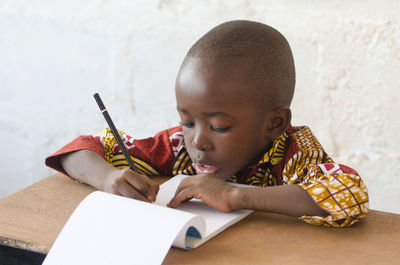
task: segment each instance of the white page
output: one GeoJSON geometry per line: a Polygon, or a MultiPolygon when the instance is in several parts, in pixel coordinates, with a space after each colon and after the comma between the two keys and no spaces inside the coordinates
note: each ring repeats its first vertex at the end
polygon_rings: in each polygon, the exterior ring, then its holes
{"type": "Polygon", "coordinates": [[[90,194],[78,207],[71,216],[50,250],[43,264],[48,265],[67,265],[94,264],[99,265],[120,264],[161,264],[174,240],[182,227],[188,227],[188,221],[204,226],[202,219],[192,214],[115,195],[97,191],[90,194]]]}
{"type": "MultiPolygon", "coordinates": [[[[204,218],[206,229],[205,234],[200,241],[193,242],[193,247],[196,247],[202,244],[223,230],[228,227],[242,219],[251,213],[252,213],[252,210],[241,210],[228,213],[222,212],[215,209],[205,204],[201,200],[193,199],[189,201],[181,204],[177,209],[198,215],[204,218]]],[[[169,180],[161,185],[157,197],[155,204],[166,206],[170,200],[174,197],[175,192],[181,180],[190,176],[182,175],[178,175],[173,177],[169,180]]],[[[239,184],[233,184],[231,185],[242,186],[251,187],[251,186],[239,184]]],[[[174,246],[180,247],[174,242],[174,246]]]]}

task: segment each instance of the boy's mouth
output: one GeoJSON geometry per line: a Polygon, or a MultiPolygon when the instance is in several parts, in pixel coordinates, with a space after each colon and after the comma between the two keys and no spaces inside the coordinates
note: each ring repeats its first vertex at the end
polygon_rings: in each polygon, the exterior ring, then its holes
{"type": "Polygon", "coordinates": [[[199,174],[205,173],[212,174],[216,174],[218,170],[218,167],[210,165],[199,163],[195,163],[193,164],[198,175],[199,174]]]}

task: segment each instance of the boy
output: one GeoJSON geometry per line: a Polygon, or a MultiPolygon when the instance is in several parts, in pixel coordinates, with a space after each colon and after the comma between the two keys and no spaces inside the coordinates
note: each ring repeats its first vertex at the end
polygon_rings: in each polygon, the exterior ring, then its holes
{"type": "Polygon", "coordinates": [[[183,180],[169,206],[174,207],[192,198],[202,199],[208,205],[225,212],[244,208],[296,216],[309,223],[328,226],[341,227],[352,225],[368,213],[368,196],[367,189],[357,172],[346,166],[335,164],[325,152],[308,127],[292,127],[290,104],[294,93],[295,73],[293,57],[288,42],[278,31],[264,24],[247,21],[231,21],[218,26],[206,34],[194,44],[185,57],[176,80],[177,109],[181,119],[181,125],[158,133],[155,137],[135,141],[127,134],[120,132],[138,170],[134,172],[130,170],[114,138],[108,129],[99,136],[81,136],[45,160],[47,165],[104,191],[147,201],[154,201],[159,187],[147,176],[187,174],[192,176],[183,180]],[[229,185],[226,181],[250,184],[258,187],[246,188],[229,185]]]}

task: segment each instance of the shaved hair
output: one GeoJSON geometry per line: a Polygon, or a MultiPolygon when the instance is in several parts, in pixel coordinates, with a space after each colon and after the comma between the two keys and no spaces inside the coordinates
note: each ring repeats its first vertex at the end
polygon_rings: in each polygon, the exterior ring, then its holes
{"type": "Polygon", "coordinates": [[[258,109],[264,112],[284,106],[290,106],[293,96],[295,84],[295,69],[293,57],[289,44],[282,34],[270,26],[256,22],[241,20],[237,20],[224,23],[212,29],[198,40],[189,50],[182,64],[183,67],[191,58],[197,58],[217,66],[221,65],[225,62],[232,64],[238,63],[243,69],[246,79],[246,85],[242,88],[246,90],[243,94],[255,103],[258,109]]]}

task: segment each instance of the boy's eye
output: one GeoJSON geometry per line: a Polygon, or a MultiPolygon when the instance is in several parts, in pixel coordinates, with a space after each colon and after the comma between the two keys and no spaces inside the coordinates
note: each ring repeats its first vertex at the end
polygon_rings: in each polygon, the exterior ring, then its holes
{"type": "Polygon", "coordinates": [[[210,129],[216,132],[220,133],[224,133],[228,131],[229,131],[230,127],[228,127],[230,126],[221,128],[219,127],[215,127],[211,125],[210,124],[210,129]]]}
{"type": "Polygon", "coordinates": [[[186,122],[180,121],[179,123],[180,125],[188,128],[192,128],[194,125],[194,123],[192,122],[186,122]]]}

